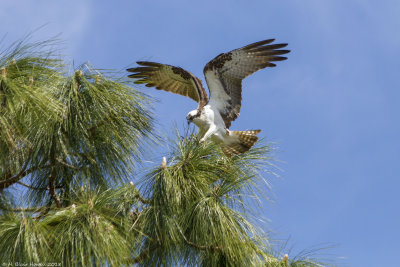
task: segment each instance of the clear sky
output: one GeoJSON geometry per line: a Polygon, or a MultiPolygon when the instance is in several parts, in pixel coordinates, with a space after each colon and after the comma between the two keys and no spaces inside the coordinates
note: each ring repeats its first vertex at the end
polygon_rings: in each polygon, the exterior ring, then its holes
{"type": "MultiPolygon", "coordinates": [[[[132,1],[86,1],[80,0],[58,1],[30,0],[13,1],[0,0],[0,37],[5,36],[0,46],[6,47],[15,40],[43,25],[48,24],[33,35],[35,40],[51,37],[60,33],[65,42],[65,54],[77,64],[88,61],[98,68],[123,69],[138,60],[150,60],[180,66],[203,78],[202,70],[205,64],[218,54],[264,39],[276,38],[277,42],[287,42],[292,51],[287,61],[279,62],[276,68],[259,71],[244,81],[242,114],[232,125],[233,130],[262,129],[261,137],[278,144],[277,158],[284,162],[278,165],[284,170],[279,172],[282,179],[274,179],[275,204],[266,204],[263,215],[272,220],[269,224],[281,239],[288,239],[293,253],[327,242],[338,245],[329,251],[335,257],[343,257],[348,266],[398,266],[400,231],[400,208],[398,196],[400,185],[400,122],[400,0],[322,0],[252,1],[246,0],[158,1],[152,0],[132,1]]],[[[169,129],[173,121],[182,124],[188,111],[196,108],[196,103],[183,97],[149,89],[149,93],[160,100],[155,107],[156,117],[160,123],[159,129],[169,129]]]]}

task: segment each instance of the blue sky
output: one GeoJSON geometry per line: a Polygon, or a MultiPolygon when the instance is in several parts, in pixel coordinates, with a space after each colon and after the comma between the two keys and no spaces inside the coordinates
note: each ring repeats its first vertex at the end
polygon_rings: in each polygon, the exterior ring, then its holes
{"type": "MultiPolygon", "coordinates": [[[[276,38],[277,42],[287,42],[291,51],[286,62],[279,62],[277,68],[259,71],[244,81],[242,115],[231,125],[234,130],[262,129],[261,137],[278,144],[277,158],[284,162],[279,164],[281,179],[274,179],[275,204],[266,204],[263,215],[271,220],[269,224],[281,239],[290,238],[289,243],[294,252],[328,242],[338,245],[328,252],[342,258],[348,266],[396,266],[400,239],[400,203],[398,196],[400,165],[400,126],[399,122],[400,76],[400,1],[330,0],[247,1],[242,0],[200,1],[76,1],[9,1],[1,0],[1,13],[0,36],[6,35],[2,47],[43,25],[48,24],[33,35],[35,39],[40,40],[60,33],[64,43],[66,57],[77,64],[88,61],[99,68],[123,69],[138,60],[151,60],[183,67],[203,79],[202,69],[206,63],[218,54],[264,39],[276,38]]],[[[196,103],[183,97],[153,90],[146,91],[159,99],[155,111],[162,130],[169,129],[172,122],[184,123],[187,112],[196,107],[196,103]]]]}

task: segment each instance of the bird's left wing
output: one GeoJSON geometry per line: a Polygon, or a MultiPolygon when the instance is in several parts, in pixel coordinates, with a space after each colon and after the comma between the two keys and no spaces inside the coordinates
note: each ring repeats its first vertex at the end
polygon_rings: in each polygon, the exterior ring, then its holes
{"type": "Polygon", "coordinates": [[[131,68],[126,70],[135,73],[127,77],[139,79],[133,83],[140,84],[144,84],[148,87],[154,87],[157,89],[167,91],[188,97],[198,102],[200,107],[205,105],[208,101],[208,97],[202,85],[201,80],[189,72],[179,67],[153,62],[145,62],[141,61],[136,63],[142,66],[142,67],[131,68]]]}
{"type": "Polygon", "coordinates": [[[208,63],[204,69],[204,73],[210,93],[210,99],[209,104],[219,111],[225,123],[226,128],[229,128],[231,124],[239,115],[242,97],[242,80],[246,77],[257,71],[266,67],[275,67],[274,61],[286,60],[286,57],[278,56],[290,52],[289,50],[279,50],[288,44],[271,44],[275,39],[270,39],[251,44],[235,50],[225,53],[219,55],[208,63]]]}

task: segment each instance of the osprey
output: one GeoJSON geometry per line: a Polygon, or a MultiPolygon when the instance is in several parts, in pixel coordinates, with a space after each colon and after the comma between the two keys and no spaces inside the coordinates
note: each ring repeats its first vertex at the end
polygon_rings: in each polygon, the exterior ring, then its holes
{"type": "Polygon", "coordinates": [[[188,123],[192,122],[199,127],[201,136],[200,143],[209,138],[214,142],[220,144],[224,153],[229,156],[240,154],[249,150],[258,139],[257,134],[262,130],[238,131],[229,131],[232,122],[239,116],[242,96],[242,80],[258,70],[268,67],[275,67],[274,61],[281,61],[288,58],[279,56],[290,52],[290,50],[280,50],[288,44],[272,44],[275,39],[269,39],[245,46],[219,55],[205,65],[204,74],[210,93],[209,99],[200,79],[182,68],[153,62],[142,61],[136,62],[143,67],[130,68],[126,70],[134,73],[127,77],[136,78],[135,84],[144,84],[148,87],[152,87],[189,97],[199,103],[197,109],[190,111],[186,116],[188,123]]]}

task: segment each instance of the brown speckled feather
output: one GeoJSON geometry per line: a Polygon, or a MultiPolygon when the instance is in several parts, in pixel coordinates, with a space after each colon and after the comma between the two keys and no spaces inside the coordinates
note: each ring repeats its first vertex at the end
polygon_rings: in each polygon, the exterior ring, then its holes
{"type": "Polygon", "coordinates": [[[250,130],[246,131],[229,131],[229,135],[233,135],[238,137],[238,141],[227,145],[222,145],[222,149],[225,155],[230,156],[241,154],[246,152],[257,142],[258,138],[256,135],[262,131],[260,130],[250,130]]]}
{"type": "Polygon", "coordinates": [[[206,105],[208,101],[208,97],[203,87],[200,79],[199,79],[189,72],[179,67],[153,62],[145,62],[141,61],[136,63],[144,67],[139,67],[127,69],[127,71],[135,73],[127,76],[131,78],[138,78],[135,82],[137,84],[144,84],[148,87],[154,87],[157,89],[162,90],[189,97],[199,103],[199,110],[206,105]]]}
{"type": "Polygon", "coordinates": [[[287,46],[287,44],[271,44],[275,39],[270,39],[251,44],[235,50],[225,53],[219,55],[208,63],[204,68],[204,72],[210,92],[210,105],[216,106],[219,110],[224,120],[226,128],[229,128],[231,124],[239,115],[241,106],[242,92],[242,80],[253,73],[263,68],[277,66],[272,62],[288,59],[285,57],[279,56],[291,52],[288,50],[278,50],[287,46]]]}

